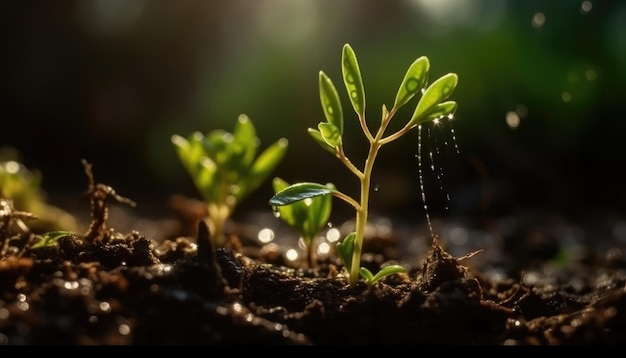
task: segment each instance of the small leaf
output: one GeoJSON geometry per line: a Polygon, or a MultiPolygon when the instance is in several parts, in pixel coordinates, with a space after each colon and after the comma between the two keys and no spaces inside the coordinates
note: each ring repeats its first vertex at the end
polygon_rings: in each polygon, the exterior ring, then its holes
{"type": "Polygon", "coordinates": [[[327,122],[336,126],[341,134],[343,134],[343,112],[339,96],[335,86],[329,77],[324,72],[320,71],[319,76],[319,84],[320,100],[325,117],[327,122]]]}
{"type": "Polygon", "coordinates": [[[419,122],[424,115],[428,113],[438,104],[449,97],[456,87],[458,80],[458,76],[454,73],[448,73],[431,84],[427,89],[417,105],[414,113],[409,123],[410,125],[414,125],[419,122]]]}
{"type": "Polygon", "coordinates": [[[51,231],[53,232],[48,232],[41,235],[41,238],[30,247],[32,249],[37,249],[49,247],[54,247],[58,245],[58,240],[64,237],[77,237],[76,233],[69,231],[51,231]]]}
{"type": "Polygon", "coordinates": [[[374,277],[370,270],[365,267],[361,267],[359,271],[359,272],[361,276],[366,282],[369,285],[373,283],[374,277]]]}
{"type": "Polygon", "coordinates": [[[238,183],[239,187],[239,191],[234,193],[238,200],[239,201],[248,196],[252,191],[257,189],[269,176],[275,169],[285,156],[288,148],[288,140],[284,138],[281,138],[264,150],[257,158],[252,165],[248,173],[242,176],[238,183]]]}
{"type": "Polygon", "coordinates": [[[342,139],[341,134],[338,128],[334,124],[325,122],[318,123],[318,128],[324,141],[330,146],[334,148],[340,147],[342,143],[342,139]]]}
{"type": "Polygon", "coordinates": [[[337,190],[318,183],[304,182],[291,185],[277,193],[269,200],[269,204],[273,206],[278,206],[287,205],[302,200],[315,197],[321,195],[333,194],[337,190]]]}
{"type": "MultiPolygon", "coordinates": [[[[333,197],[330,195],[325,195],[312,198],[307,210],[308,220],[310,223],[310,227],[308,231],[310,238],[318,234],[327,224],[332,211],[332,201],[333,197]]],[[[331,189],[336,190],[335,186],[331,183],[327,183],[326,186],[331,189]]]]}
{"type": "Polygon", "coordinates": [[[227,166],[230,161],[230,154],[232,149],[228,149],[233,141],[233,134],[221,129],[217,129],[208,133],[204,138],[203,142],[207,157],[210,157],[220,168],[220,170],[227,166]]]}
{"type": "Polygon", "coordinates": [[[353,254],[355,245],[356,232],[350,232],[342,241],[337,243],[336,246],[337,252],[340,259],[349,273],[351,271],[353,254]]]}
{"type": "Polygon", "coordinates": [[[232,166],[239,170],[245,170],[251,165],[256,155],[260,143],[254,125],[247,115],[241,114],[238,118],[233,133],[233,140],[229,148],[232,154],[230,160],[233,164],[232,166]]]}
{"type": "Polygon", "coordinates": [[[345,44],[342,53],[342,71],[344,83],[351,102],[354,109],[361,119],[365,114],[365,93],[360,70],[356,56],[349,44],[345,44]]]}
{"type": "Polygon", "coordinates": [[[383,104],[381,113],[382,113],[381,117],[381,121],[384,121],[387,116],[388,116],[389,112],[385,104],[383,104]]]}
{"type": "Polygon", "coordinates": [[[429,67],[430,65],[427,57],[422,56],[413,62],[409,67],[404,77],[397,94],[394,104],[394,108],[399,108],[405,104],[418,92],[425,86],[428,78],[429,67]]]}
{"type": "Polygon", "coordinates": [[[425,123],[429,121],[442,118],[454,114],[457,108],[457,103],[454,101],[448,101],[437,104],[422,120],[415,124],[425,123]]]}
{"type": "MultiPolygon", "coordinates": [[[[332,203],[332,195],[323,195],[292,203],[288,205],[279,206],[278,210],[280,214],[280,218],[290,226],[299,232],[307,245],[311,245],[313,240],[327,223],[331,213],[332,203]]],[[[275,192],[279,192],[290,185],[280,178],[276,177],[273,181],[273,187],[275,192]]],[[[334,188],[333,184],[327,184],[328,187],[334,188]]]]}
{"type": "Polygon", "coordinates": [[[204,136],[199,132],[193,132],[187,139],[179,135],[174,135],[170,138],[174,146],[179,159],[187,171],[192,175],[195,171],[196,166],[206,154],[202,143],[204,136]]]}
{"type": "Polygon", "coordinates": [[[197,165],[196,169],[192,175],[193,182],[205,201],[209,203],[215,203],[220,201],[221,199],[219,187],[220,182],[217,178],[218,172],[218,168],[215,162],[210,157],[204,157],[197,165]]]}
{"type": "Polygon", "coordinates": [[[307,130],[308,132],[315,141],[325,150],[326,150],[331,153],[334,154],[336,153],[335,148],[330,146],[324,139],[322,135],[319,130],[312,128],[308,128],[307,130]]]}
{"type": "Polygon", "coordinates": [[[372,279],[372,284],[384,278],[385,277],[393,274],[406,272],[405,268],[399,265],[388,265],[390,266],[383,267],[372,279]]]}

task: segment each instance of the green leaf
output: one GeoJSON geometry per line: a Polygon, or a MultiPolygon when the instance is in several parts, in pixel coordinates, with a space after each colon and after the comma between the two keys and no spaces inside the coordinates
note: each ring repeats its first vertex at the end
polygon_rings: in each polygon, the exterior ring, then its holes
{"type": "MultiPolygon", "coordinates": [[[[278,206],[278,212],[280,215],[280,219],[286,223],[293,228],[299,231],[299,228],[297,228],[298,222],[303,221],[302,218],[298,218],[295,212],[297,202],[289,205],[278,206]]],[[[281,178],[275,177],[272,182],[272,184],[275,194],[281,191],[289,186],[289,184],[281,178]]]]}
{"type": "Polygon", "coordinates": [[[354,109],[361,119],[365,114],[365,93],[360,70],[355,53],[349,44],[345,44],[342,53],[342,71],[344,83],[351,102],[354,109]]]}
{"type": "Polygon", "coordinates": [[[422,120],[415,124],[421,124],[433,120],[438,119],[454,114],[457,108],[457,103],[454,101],[448,101],[437,104],[422,120]]]}
{"type": "Polygon", "coordinates": [[[174,135],[170,138],[174,146],[179,159],[187,171],[191,174],[195,172],[197,164],[200,162],[202,157],[207,156],[202,143],[204,136],[199,132],[193,132],[187,139],[179,135],[174,135]]]}
{"type": "Polygon", "coordinates": [[[406,272],[405,268],[399,265],[391,265],[384,267],[375,275],[374,276],[371,281],[372,284],[384,278],[385,277],[393,274],[406,272]]]}
{"type": "Polygon", "coordinates": [[[356,236],[356,232],[350,232],[342,241],[337,243],[336,247],[338,255],[344,266],[349,272],[351,271],[353,254],[355,245],[356,236]]]}
{"type": "Polygon", "coordinates": [[[399,265],[390,265],[383,268],[374,276],[366,267],[361,267],[359,271],[361,277],[364,279],[368,286],[371,286],[384,278],[393,274],[406,272],[405,268],[399,265]]]}
{"type": "Polygon", "coordinates": [[[53,232],[48,232],[41,235],[41,238],[30,247],[32,249],[37,249],[49,247],[54,247],[58,245],[58,240],[64,237],[75,237],[79,236],[75,233],[70,231],[51,231],[53,232]]]}
{"type": "Polygon", "coordinates": [[[239,201],[248,196],[252,191],[257,189],[269,176],[275,169],[285,156],[288,148],[288,139],[282,138],[275,142],[261,153],[254,162],[249,172],[242,176],[238,184],[238,190],[234,193],[238,200],[239,201]]]}
{"type": "Polygon", "coordinates": [[[338,128],[334,124],[325,122],[318,123],[318,128],[324,141],[330,146],[334,148],[338,148],[342,143],[342,139],[341,134],[338,128]]]}
{"type": "Polygon", "coordinates": [[[394,108],[399,108],[405,104],[418,92],[424,87],[427,82],[429,69],[430,65],[427,57],[422,56],[413,62],[409,67],[399,88],[394,104],[394,108]]]}
{"type": "MultiPolygon", "coordinates": [[[[332,195],[324,195],[311,198],[306,211],[308,215],[308,220],[309,226],[307,227],[303,231],[308,233],[311,238],[317,235],[327,224],[332,211],[332,195]]],[[[327,183],[326,186],[332,190],[336,190],[335,186],[331,183],[327,183]]],[[[307,205],[307,200],[299,202],[307,205]]]]}
{"type": "Polygon", "coordinates": [[[341,134],[343,134],[343,113],[342,108],[337,90],[329,77],[324,72],[320,71],[319,76],[319,84],[320,100],[325,117],[327,122],[336,126],[341,134]]]}
{"type": "Polygon", "coordinates": [[[410,125],[415,125],[438,104],[449,97],[456,87],[458,80],[458,76],[454,73],[448,73],[434,82],[428,87],[417,105],[414,113],[410,121],[410,125]]]}
{"type": "Polygon", "coordinates": [[[256,155],[260,143],[254,125],[247,115],[242,114],[238,117],[233,134],[233,139],[232,143],[229,147],[231,150],[231,156],[228,160],[232,163],[232,167],[239,171],[249,168],[253,162],[256,155]]]}
{"type": "MultiPolygon", "coordinates": [[[[299,232],[307,245],[312,245],[311,240],[315,238],[316,236],[327,223],[331,213],[332,195],[322,195],[278,207],[279,217],[290,226],[299,232]]],[[[287,182],[278,177],[273,179],[273,187],[275,192],[279,192],[289,186],[287,182]]],[[[332,188],[335,187],[331,184],[326,184],[332,188]]]]}
{"type": "Polygon", "coordinates": [[[381,113],[382,113],[381,117],[381,121],[384,121],[387,116],[388,116],[389,112],[385,104],[383,104],[381,113]]]}
{"type": "Polygon", "coordinates": [[[205,201],[215,203],[221,202],[221,197],[219,187],[221,182],[217,179],[218,175],[218,168],[215,162],[210,157],[204,157],[198,165],[196,170],[193,172],[192,177],[193,182],[205,201]]]}
{"type": "Polygon", "coordinates": [[[374,277],[370,270],[364,267],[361,267],[359,271],[359,272],[361,276],[366,282],[368,285],[372,283],[374,278],[374,277]]]}
{"type": "Polygon", "coordinates": [[[302,200],[322,195],[332,194],[332,193],[336,192],[336,189],[318,183],[306,182],[302,182],[291,185],[277,193],[269,200],[269,204],[273,206],[278,206],[287,205],[302,200]]]}
{"type": "Polygon", "coordinates": [[[323,149],[328,151],[333,154],[337,153],[336,152],[335,148],[329,145],[324,139],[322,135],[319,130],[312,128],[308,128],[307,130],[308,132],[311,136],[323,149]]]}

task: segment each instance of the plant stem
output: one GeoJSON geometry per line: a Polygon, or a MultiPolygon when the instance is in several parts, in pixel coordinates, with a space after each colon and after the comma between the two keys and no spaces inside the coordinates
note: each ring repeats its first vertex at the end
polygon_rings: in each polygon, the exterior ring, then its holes
{"type": "MultiPolygon", "coordinates": [[[[369,198],[371,183],[371,177],[375,160],[380,149],[384,143],[381,139],[391,119],[397,111],[396,107],[392,109],[383,119],[375,137],[372,137],[368,130],[366,132],[366,125],[364,128],[370,143],[370,147],[369,151],[362,174],[359,178],[361,187],[360,205],[357,209],[356,220],[356,236],[352,258],[349,277],[350,283],[353,287],[358,282],[360,274],[360,262],[364,239],[364,235],[368,217],[369,198]]],[[[363,127],[364,120],[361,117],[360,121],[363,127]]]]}
{"type": "Polygon", "coordinates": [[[364,174],[360,179],[361,190],[360,203],[361,203],[356,216],[356,236],[355,245],[352,258],[352,263],[350,273],[350,284],[355,285],[359,279],[360,261],[364,238],[364,234],[368,217],[369,193],[371,182],[371,175],[373,167],[380,145],[376,139],[371,144],[369,153],[365,163],[364,174]]]}

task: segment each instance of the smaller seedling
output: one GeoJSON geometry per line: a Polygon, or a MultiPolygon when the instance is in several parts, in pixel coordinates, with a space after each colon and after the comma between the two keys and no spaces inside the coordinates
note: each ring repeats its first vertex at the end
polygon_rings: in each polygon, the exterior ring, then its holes
{"type": "MultiPolygon", "coordinates": [[[[332,197],[328,195],[309,198],[276,208],[276,215],[299,233],[307,249],[307,262],[309,267],[314,267],[315,240],[322,229],[328,222],[332,209],[332,197]]],[[[273,187],[276,194],[290,185],[287,182],[277,176],[273,181],[273,187]]],[[[331,189],[335,188],[333,184],[329,183],[326,186],[331,189]]]]}
{"type": "Polygon", "coordinates": [[[202,196],[207,205],[208,213],[207,221],[211,233],[211,237],[216,246],[224,246],[226,242],[225,225],[239,203],[260,186],[269,176],[285,155],[288,145],[287,139],[281,138],[268,147],[257,158],[257,153],[260,143],[255,127],[249,117],[243,114],[239,117],[232,133],[219,129],[212,131],[205,135],[199,132],[194,132],[187,138],[174,134],[171,139],[181,162],[191,177],[195,186],[202,196]]]}
{"type": "Polygon", "coordinates": [[[30,227],[36,232],[51,230],[72,230],[78,227],[76,219],[69,213],[57,207],[47,203],[45,193],[41,187],[42,177],[40,172],[36,170],[31,170],[17,160],[17,154],[12,151],[0,149],[0,198],[10,200],[15,210],[31,213],[37,218],[32,220],[30,227]]]}
{"type": "Polygon", "coordinates": [[[423,56],[415,60],[409,67],[402,81],[391,109],[383,105],[380,124],[377,132],[371,132],[366,121],[365,108],[365,92],[360,70],[355,53],[349,44],[345,44],[342,53],[342,69],[343,81],[362,130],[369,144],[369,151],[362,171],[348,159],[343,147],[343,111],[337,90],[330,78],[323,72],[319,72],[319,86],[320,100],[326,121],[319,123],[317,129],[309,128],[308,132],[321,147],[334,155],[358,178],[360,185],[360,201],[356,200],[338,190],[316,183],[307,182],[294,184],[275,194],[269,201],[270,205],[277,207],[320,196],[332,195],[339,198],[354,207],[356,214],[356,230],[348,235],[343,241],[337,244],[339,256],[348,272],[350,284],[355,285],[361,275],[368,284],[372,284],[390,274],[405,271],[401,266],[389,266],[374,275],[366,269],[360,267],[360,262],[368,211],[372,171],[377,154],[382,146],[398,139],[414,128],[428,122],[450,117],[455,113],[457,105],[455,101],[444,101],[451,95],[457,84],[457,74],[448,73],[427,86],[430,64],[428,58],[423,56]],[[385,132],[391,120],[402,106],[406,105],[417,94],[419,99],[413,114],[403,127],[394,133],[385,136],[385,132]]]}

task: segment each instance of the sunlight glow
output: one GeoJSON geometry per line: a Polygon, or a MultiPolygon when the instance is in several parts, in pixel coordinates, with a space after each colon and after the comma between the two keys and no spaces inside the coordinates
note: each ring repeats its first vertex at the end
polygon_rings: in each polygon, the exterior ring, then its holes
{"type": "Polygon", "coordinates": [[[301,41],[311,36],[311,35],[320,24],[319,6],[315,0],[302,0],[298,1],[284,0],[276,0],[274,1],[263,1],[258,3],[259,8],[256,13],[256,33],[278,44],[289,44],[301,41]]]}
{"type": "Polygon", "coordinates": [[[264,228],[259,231],[259,232],[257,236],[259,241],[265,244],[270,242],[274,240],[275,236],[275,234],[273,230],[269,228],[264,228]]]}
{"type": "Polygon", "coordinates": [[[508,111],[506,115],[506,122],[509,127],[513,129],[517,128],[520,124],[520,118],[518,114],[514,111],[508,111]]]}
{"type": "Polygon", "coordinates": [[[298,252],[294,249],[290,249],[286,251],[285,256],[289,261],[296,261],[299,256],[298,252]]]}
{"type": "Polygon", "coordinates": [[[330,253],[331,248],[330,244],[326,242],[322,242],[322,243],[318,245],[317,250],[318,255],[326,255],[330,253]]]}
{"type": "Polygon", "coordinates": [[[413,4],[420,15],[426,15],[430,20],[428,30],[432,32],[455,26],[463,26],[477,30],[488,30],[493,28],[503,21],[506,13],[507,4],[503,1],[489,0],[411,0],[411,4],[413,4]]]}
{"type": "Polygon", "coordinates": [[[541,28],[545,23],[546,19],[545,15],[541,12],[536,12],[538,13],[535,13],[531,21],[533,27],[536,28],[541,28]]]}
{"type": "Polygon", "coordinates": [[[327,240],[331,243],[335,242],[339,240],[341,236],[341,232],[336,228],[332,228],[328,230],[326,234],[326,240],[327,240]]]}
{"type": "Polygon", "coordinates": [[[570,102],[572,100],[572,96],[570,92],[566,91],[562,93],[561,97],[564,103],[565,102],[570,102]]]}

